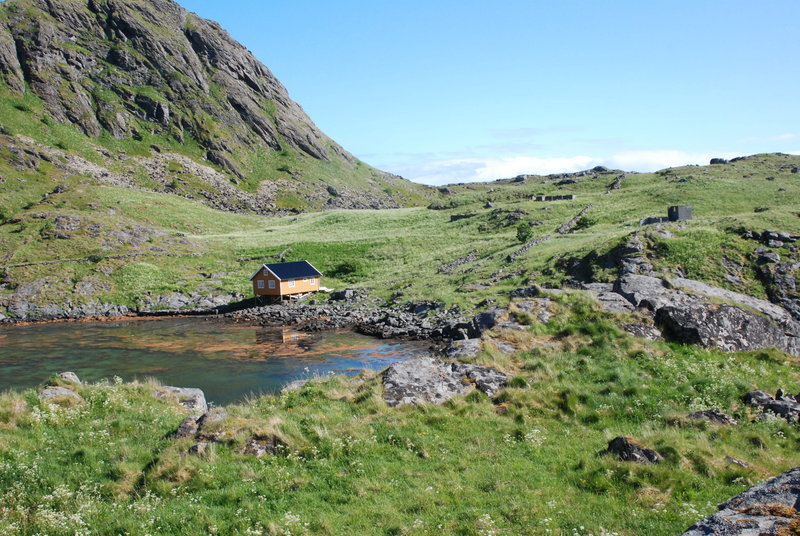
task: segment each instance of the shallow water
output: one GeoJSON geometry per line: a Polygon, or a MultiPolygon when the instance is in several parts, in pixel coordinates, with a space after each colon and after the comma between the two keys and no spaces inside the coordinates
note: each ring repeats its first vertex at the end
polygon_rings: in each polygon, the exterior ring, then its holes
{"type": "Polygon", "coordinates": [[[83,380],[92,382],[119,375],[125,381],[155,377],[164,384],[203,389],[208,400],[220,405],[243,400],[248,395],[275,392],[291,380],[332,373],[356,374],[361,369],[382,369],[397,361],[425,352],[428,345],[421,342],[381,340],[349,332],[303,333],[284,328],[267,328],[201,318],[171,318],[89,323],[85,322],[43,324],[27,326],[0,327],[0,390],[25,388],[38,385],[54,374],[64,371],[73,371],[83,380]]]}

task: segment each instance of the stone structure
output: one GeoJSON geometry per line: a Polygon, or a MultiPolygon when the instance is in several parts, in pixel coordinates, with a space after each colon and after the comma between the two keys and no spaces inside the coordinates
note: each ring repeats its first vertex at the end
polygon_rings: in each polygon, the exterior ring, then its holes
{"type": "Polygon", "coordinates": [[[684,221],[692,219],[692,206],[669,206],[668,209],[668,217],[669,221],[684,221]]]}
{"type": "Polygon", "coordinates": [[[543,194],[536,194],[538,195],[532,196],[532,200],[542,202],[556,201],[563,200],[575,200],[577,196],[575,195],[553,195],[547,196],[543,194]]]}
{"type": "Polygon", "coordinates": [[[640,220],[640,225],[647,225],[670,222],[683,221],[687,221],[692,219],[692,206],[670,206],[668,209],[668,217],[647,217],[640,220]]]}

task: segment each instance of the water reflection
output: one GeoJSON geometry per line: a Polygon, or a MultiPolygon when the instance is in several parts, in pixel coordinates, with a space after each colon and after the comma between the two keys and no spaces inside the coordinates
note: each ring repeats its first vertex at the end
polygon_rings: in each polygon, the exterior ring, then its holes
{"type": "Polygon", "coordinates": [[[210,399],[220,404],[238,400],[251,393],[274,392],[287,382],[307,374],[350,373],[366,368],[381,369],[394,362],[427,350],[424,343],[379,340],[348,332],[303,333],[288,328],[276,329],[191,318],[95,323],[65,323],[0,328],[0,389],[27,387],[38,385],[51,375],[66,370],[72,370],[89,382],[118,375],[126,380],[154,376],[165,383],[203,388],[210,399]]]}

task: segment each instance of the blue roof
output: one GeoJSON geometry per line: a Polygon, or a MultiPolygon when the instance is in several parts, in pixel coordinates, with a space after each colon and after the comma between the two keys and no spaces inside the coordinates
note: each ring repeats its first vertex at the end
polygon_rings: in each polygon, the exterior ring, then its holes
{"type": "MultiPolygon", "coordinates": [[[[322,276],[322,273],[307,261],[299,261],[279,263],[265,264],[259,269],[266,268],[281,280],[284,280],[322,276]]],[[[258,274],[258,270],[251,278],[251,280],[258,274]]]]}

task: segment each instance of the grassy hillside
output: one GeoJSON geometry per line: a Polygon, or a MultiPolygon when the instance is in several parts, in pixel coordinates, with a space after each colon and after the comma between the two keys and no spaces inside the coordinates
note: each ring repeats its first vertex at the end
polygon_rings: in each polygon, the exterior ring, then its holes
{"type": "Polygon", "coordinates": [[[86,403],[47,405],[33,391],[0,395],[0,531],[4,534],[106,534],[435,535],[674,535],[714,510],[717,503],[796,464],[800,430],[778,418],[760,419],[739,400],[749,389],[798,385],[797,363],[774,351],[733,355],[662,343],[646,343],[619,332],[609,317],[578,296],[559,296],[553,319],[524,333],[494,333],[498,338],[511,337],[528,349],[507,357],[489,350],[475,361],[501,367],[513,376],[509,386],[491,400],[479,392],[436,406],[389,408],[382,400],[379,379],[367,375],[362,385],[340,377],[321,378],[283,396],[268,396],[226,408],[231,415],[215,428],[226,440],[200,455],[186,454],[193,441],[169,438],[185,415],[176,403],[153,398],[154,383],[126,385],[112,381],[78,388],[86,403]],[[613,436],[633,435],[665,456],[665,462],[652,466],[622,462],[600,453],[613,436]],[[719,408],[739,418],[739,426],[722,426],[685,418],[691,410],[719,408]],[[281,446],[275,454],[259,459],[243,453],[248,437],[275,438],[281,446]],[[726,455],[748,463],[747,469],[726,459],[726,455]],[[541,346],[553,337],[560,339],[560,346],[541,346]]]}
{"type": "MultiPolygon", "coordinates": [[[[295,392],[251,400],[226,408],[233,417],[217,425],[226,441],[199,455],[186,454],[192,442],[169,438],[184,416],[178,405],[151,396],[155,383],[124,385],[112,381],[78,388],[86,403],[48,406],[33,391],[0,394],[0,532],[11,534],[299,534],[610,535],[674,535],[713,510],[719,502],[796,464],[800,428],[777,418],[760,418],[740,400],[750,389],[797,389],[798,361],[776,351],[731,354],[632,338],[615,327],[638,317],[601,313],[584,295],[555,295],[552,320],[523,331],[495,331],[475,362],[500,368],[511,376],[510,384],[491,400],[478,392],[441,405],[390,409],[382,400],[379,378],[367,376],[361,385],[337,377],[320,379],[295,392]],[[612,437],[631,435],[666,456],[658,466],[631,465],[600,454],[612,437]],[[728,427],[686,419],[690,411],[717,408],[738,418],[740,425],[728,427]],[[276,439],[283,448],[260,460],[243,453],[248,438],[276,439]],[[495,350],[492,341],[513,342],[518,350],[510,356],[495,350]]],[[[603,262],[634,231],[641,231],[648,261],[664,274],[679,273],[762,297],[753,251],[762,244],[740,237],[743,229],[800,232],[798,156],[758,155],[727,164],[628,175],[619,189],[606,194],[619,172],[588,174],[577,183],[558,186],[561,176],[452,186],[427,208],[325,212],[269,217],[222,212],[178,195],[125,188],[63,172],[44,159],[33,169],[2,164],[4,217],[0,230],[3,284],[0,300],[17,296],[54,303],[100,300],[134,305],[144,293],[250,291],[248,279],[255,267],[286,251],[287,260],[308,259],[324,272],[327,287],[359,286],[389,301],[436,300],[470,309],[485,299],[506,303],[509,291],[527,284],[556,285],[576,276],[610,281],[617,272],[603,262]],[[638,222],[642,217],[663,216],[672,204],[692,204],[695,220],[662,226],[675,235],[668,239],[638,222]],[[529,239],[552,237],[511,262],[506,257],[520,248],[519,225],[534,221],[529,239]],[[531,200],[533,194],[576,194],[576,200],[545,203],[531,200]],[[571,234],[559,235],[556,229],[592,204],[571,234]],[[729,282],[730,261],[740,266],[740,282],[729,282]],[[471,260],[444,272],[441,267],[467,257],[471,260]]]]}
{"type": "Polygon", "coordinates": [[[504,300],[508,290],[533,281],[547,286],[580,274],[603,280],[617,273],[590,261],[590,273],[577,274],[575,267],[583,257],[595,258],[611,250],[633,231],[643,232],[649,262],[666,274],[676,270],[688,276],[759,296],[765,292],[755,274],[752,253],[760,244],[740,238],[742,229],[800,232],[797,202],[800,197],[800,175],[791,172],[800,158],[783,155],[758,155],[724,165],[677,168],[650,174],[629,174],[617,191],[605,193],[619,172],[589,175],[576,184],[556,186],[557,179],[531,177],[523,183],[506,181],[450,187],[451,194],[438,194],[430,208],[319,212],[276,218],[220,212],[183,197],[117,187],[61,172],[43,160],[36,169],[18,169],[0,163],[3,220],[0,225],[0,267],[67,259],[84,260],[76,262],[5,268],[5,294],[10,295],[21,285],[46,279],[51,291],[33,299],[82,302],[93,299],[131,305],[142,292],[251,292],[248,279],[256,267],[288,249],[286,260],[308,259],[325,273],[324,284],[330,287],[362,286],[385,298],[438,300],[470,307],[489,297],[504,300]],[[638,223],[642,217],[665,216],[668,205],[687,204],[694,206],[693,221],[665,225],[677,238],[663,239],[638,223]],[[510,263],[505,258],[521,246],[516,234],[519,222],[534,221],[531,238],[553,237],[510,263]],[[594,205],[571,234],[559,235],[555,230],[589,204],[594,205]],[[530,200],[533,194],[576,194],[576,200],[544,203],[530,200]],[[726,259],[741,265],[741,284],[731,284],[726,278],[726,259]],[[438,269],[473,252],[478,258],[446,273],[438,269]],[[58,216],[79,219],[75,230],[59,231],[58,216]],[[65,187],[64,192],[51,194],[54,184],[65,187]],[[92,282],[97,289],[87,293],[85,282],[92,282]]]}
{"type": "MultiPolygon", "coordinates": [[[[206,149],[189,136],[177,139],[154,128],[141,119],[140,134],[135,137],[116,138],[104,130],[96,139],[86,135],[73,125],[52,120],[42,99],[31,92],[15,93],[0,81],[0,117],[4,117],[1,134],[8,135],[0,140],[0,172],[5,176],[32,168],[43,182],[53,181],[52,171],[59,163],[33,165],[9,151],[9,146],[20,146],[34,153],[50,148],[63,163],[72,155],[85,160],[96,167],[76,174],[98,183],[104,174],[125,176],[130,188],[173,194],[192,199],[219,199],[219,206],[231,211],[264,213],[289,210],[319,210],[338,200],[326,188],[331,186],[344,197],[345,206],[349,203],[368,205],[376,200],[396,206],[424,205],[432,194],[427,188],[377,170],[360,161],[346,162],[337,158],[327,161],[306,157],[289,146],[278,152],[257,147],[243,148],[237,153],[236,161],[244,176],[240,179],[231,175],[228,170],[206,159],[206,149]],[[201,170],[188,169],[176,158],[170,159],[169,155],[188,158],[201,170]],[[160,166],[154,159],[164,154],[167,166],[160,166]],[[207,174],[213,174],[215,181],[208,181],[207,174]]],[[[0,213],[7,216],[20,206],[1,196],[0,213]]]]}

